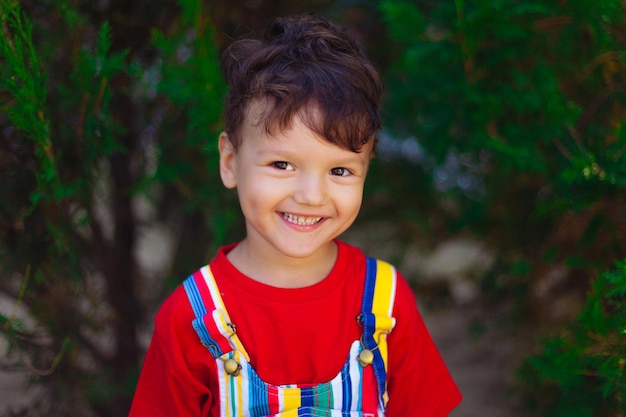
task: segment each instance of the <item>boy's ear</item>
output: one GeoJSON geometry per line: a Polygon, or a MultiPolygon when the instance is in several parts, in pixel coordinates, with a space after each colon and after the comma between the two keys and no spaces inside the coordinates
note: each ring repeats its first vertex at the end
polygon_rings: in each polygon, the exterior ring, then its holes
{"type": "Polygon", "coordinates": [[[235,188],[237,184],[236,177],[236,152],[226,132],[222,132],[219,137],[218,146],[220,157],[220,176],[225,187],[230,189],[235,188]]]}

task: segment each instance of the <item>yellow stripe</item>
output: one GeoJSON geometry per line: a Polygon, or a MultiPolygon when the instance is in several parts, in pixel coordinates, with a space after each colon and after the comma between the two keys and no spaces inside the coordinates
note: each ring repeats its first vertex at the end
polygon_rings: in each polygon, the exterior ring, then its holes
{"type": "Polygon", "coordinates": [[[377,276],[373,299],[373,314],[388,317],[392,314],[389,310],[392,301],[391,296],[394,289],[394,285],[393,281],[394,275],[394,270],[392,266],[385,262],[378,260],[377,263],[377,276]]]}
{"type": "MultiPolygon", "coordinates": [[[[391,331],[395,324],[395,320],[392,316],[393,304],[395,299],[396,281],[396,277],[395,270],[393,266],[381,260],[377,260],[377,271],[376,284],[374,290],[372,310],[376,318],[376,322],[374,335],[374,340],[377,341],[380,352],[384,362],[385,370],[388,371],[388,347],[386,337],[387,333],[391,331]]],[[[387,391],[383,395],[385,405],[388,400],[387,391]]]]}
{"type": "MultiPolygon", "coordinates": [[[[235,379],[236,380],[237,388],[237,406],[238,414],[243,416],[245,411],[243,407],[243,379],[245,378],[240,377],[236,377],[230,376],[230,377],[235,379]]],[[[234,354],[236,360],[240,363],[241,359],[239,354],[240,352],[235,351],[234,354]]]]}
{"type": "Polygon", "coordinates": [[[301,395],[300,388],[284,388],[283,390],[284,410],[297,410],[301,405],[301,395]]]}

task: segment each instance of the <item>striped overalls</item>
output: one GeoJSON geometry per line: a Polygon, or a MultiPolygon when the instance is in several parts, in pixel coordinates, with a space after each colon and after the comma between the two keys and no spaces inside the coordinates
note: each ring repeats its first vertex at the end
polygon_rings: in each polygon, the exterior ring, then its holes
{"type": "Polygon", "coordinates": [[[192,323],[201,340],[216,361],[219,382],[220,416],[225,417],[245,416],[254,417],[286,417],[299,416],[364,417],[383,416],[388,399],[386,386],[387,358],[387,335],[395,325],[395,319],[391,316],[395,297],[396,281],[395,269],[387,263],[368,257],[361,313],[357,318],[363,329],[362,338],[352,343],[348,359],[339,373],[329,382],[311,386],[285,385],[273,385],[262,381],[249,363],[249,356],[240,341],[230,320],[214,278],[209,267],[205,266],[185,280],[184,286],[196,318],[192,323]]]}

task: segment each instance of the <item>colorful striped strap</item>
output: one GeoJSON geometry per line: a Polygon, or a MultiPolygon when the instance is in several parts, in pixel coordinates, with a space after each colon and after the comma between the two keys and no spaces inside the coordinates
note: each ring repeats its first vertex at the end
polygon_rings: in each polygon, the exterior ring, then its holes
{"type": "Polygon", "coordinates": [[[199,336],[202,344],[208,349],[214,358],[220,358],[234,350],[241,352],[245,358],[249,360],[247,352],[237,336],[235,327],[231,321],[222,299],[214,277],[209,267],[205,266],[191,275],[184,281],[183,285],[195,316],[192,324],[199,336]]]}
{"type": "Polygon", "coordinates": [[[362,311],[359,320],[363,327],[363,342],[364,348],[371,350],[374,355],[373,366],[379,389],[381,407],[384,410],[388,401],[387,384],[388,356],[387,335],[395,325],[395,320],[392,316],[396,287],[396,272],[394,267],[386,262],[371,258],[367,258],[367,265],[362,307],[362,311]]]}

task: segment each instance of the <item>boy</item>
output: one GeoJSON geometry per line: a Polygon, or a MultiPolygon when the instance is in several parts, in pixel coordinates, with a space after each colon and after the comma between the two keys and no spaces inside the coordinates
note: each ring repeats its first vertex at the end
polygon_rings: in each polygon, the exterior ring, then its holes
{"type": "Polygon", "coordinates": [[[379,77],[358,45],[336,24],[320,16],[308,15],[275,20],[262,40],[235,41],[223,54],[223,66],[230,89],[225,104],[225,131],[219,136],[220,174],[225,187],[237,189],[247,233],[241,242],[221,248],[211,263],[190,276],[165,302],[156,317],[154,335],[144,363],[130,416],[381,416],[444,417],[460,402],[460,395],[432,341],[416,308],[414,296],[404,279],[389,264],[364,257],[361,251],[336,239],[355,220],[361,205],[364,182],[380,125],[379,104],[382,88],[379,77]]]}

